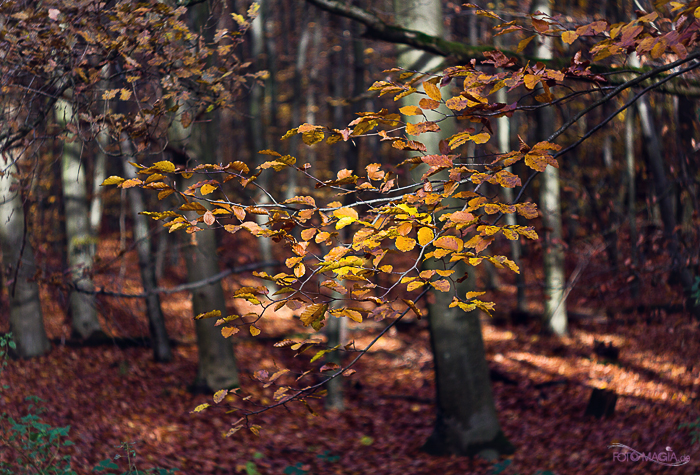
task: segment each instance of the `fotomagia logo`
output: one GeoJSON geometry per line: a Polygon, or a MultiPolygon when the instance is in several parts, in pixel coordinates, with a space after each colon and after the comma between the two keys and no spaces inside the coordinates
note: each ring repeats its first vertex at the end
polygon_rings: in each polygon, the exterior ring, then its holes
{"type": "Polygon", "coordinates": [[[670,447],[666,447],[666,451],[658,453],[652,452],[645,453],[636,451],[635,449],[619,443],[613,443],[607,447],[610,448],[614,448],[627,449],[627,451],[613,453],[613,460],[620,462],[629,462],[648,461],[667,466],[681,466],[687,464],[691,458],[687,455],[677,457],[676,455],[670,447]]]}

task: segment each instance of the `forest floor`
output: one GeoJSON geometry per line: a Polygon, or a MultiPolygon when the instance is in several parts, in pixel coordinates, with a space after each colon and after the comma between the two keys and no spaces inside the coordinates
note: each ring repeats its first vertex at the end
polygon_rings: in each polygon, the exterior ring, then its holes
{"type": "MultiPolygon", "coordinates": [[[[42,286],[44,316],[53,347],[48,355],[28,361],[10,361],[0,376],[0,410],[16,417],[27,410],[26,396],[41,397],[45,421],[53,426],[70,426],[72,466],[80,474],[88,474],[99,461],[124,454],[123,443],[133,444],[138,468],[175,468],[186,474],[486,474],[495,473],[528,475],[550,471],[556,475],[659,473],[700,473],[700,444],[692,444],[690,430],[678,426],[700,419],[700,377],[698,323],[685,313],[668,311],[681,303],[674,288],[651,278],[642,278],[639,299],[633,300],[623,292],[615,294],[612,278],[586,272],[602,268],[605,255],[597,254],[569,298],[570,334],[566,339],[544,336],[537,321],[516,326],[505,317],[514,305],[515,288],[511,276],[502,275],[500,289],[489,294],[501,313],[482,319],[487,358],[492,372],[494,397],[503,431],[518,450],[498,465],[478,459],[428,456],[419,449],[431,432],[435,416],[432,360],[426,320],[409,320],[390,332],[354,367],[359,371],[344,381],[346,407],[344,411],[325,411],[322,399],[308,401],[318,415],[312,415],[301,403],[265,412],[250,422],[263,426],[258,437],[246,429],[229,438],[221,437],[239,416],[226,413],[225,403],[195,414],[192,409],[212,399],[210,395],[191,395],[187,390],[197,371],[197,352],[189,293],[183,292],[162,297],[169,335],[176,343],[172,363],[154,364],[150,348],[121,348],[115,344],[92,347],[73,346],[65,313],[66,297],[58,287],[42,286]],[[677,457],[690,456],[690,463],[681,467],[665,467],[650,461],[622,462],[613,460],[612,443],[620,443],[644,453],[673,451],[677,457]],[[613,417],[601,419],[583,415],[593,388],[608,388],[619,396],[613,417]],[[611,343],[621,351],[616,363],[594,353],[595,342],[611,343]]],[[[292,350],[272,347],[276,341],[300,335],[304,329],[292,315],[280,313],[265,320],[258,338],[243,331],[232,337],[244,391],[270,402],[275,386],[264,389],[251,375],[259,369],[308,368],[308,359],[294,358],[292,350]]],[[[103,324],[111,335],[130,338],[149,334],[140,299],[98,298],[103,324]]],[[[105,275],[96,279],[101,287],[120,282],[119,291],[140,292],[133,253],[129,253],[123,270],[117,257],[118,239],[99,244],[105,275]]],[[[349,337],[361,348],[389,322],[350,324],[349,337]]],[[[541,313],[540,275],[526,271],[528,290],[532,313],[541,313]]],[[[225,265],[234,265],[249,257],[241,244],[225,244],[225,265]]],[[[169,269],[160,285],[176,285],[184,281],[182,266],[169,269]]],[[[229,277],[223,282],[227,292],[252,282],[251,275],[229,277]]],[[[231,300],[231,311],[247,311],[231,300]]],[[[0,331],[7,332],[7,320],[1,321],[0,331]]],[[[10,453],[0,447],[0,460],[10,453]]],[[[574,273],[580,261],[570,263],[574,273]]]]}

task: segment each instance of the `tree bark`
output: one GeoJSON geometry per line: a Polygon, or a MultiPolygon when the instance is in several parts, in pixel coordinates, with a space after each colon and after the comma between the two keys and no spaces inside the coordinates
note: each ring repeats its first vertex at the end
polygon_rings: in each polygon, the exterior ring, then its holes
{"type": "MultiPolygon", "coordinates": [[[[654,122],[653,114],[647,97],[643,96],[637,102],[637,108],[639,115],[646,147],[647,166],[653,177],[654,185],[654,190],[659,207],[665,235],[668,242],[668,250],[673,263],[673,269],[679,273],[680,280],[686,295],[686,306],[696,318],[700,318],[700,306],[696,306],[694,300],[689,296],[695,280],[692,270],[684,264],[681,254],[680,243],[676,230],[676,222],[672,199],[672,194],[668,192],[671,186],[666,176],[665,162],[656,128],[654,122]]],[[[633,65],[638,63],[635,55],[629,60],[633,65]]]]}
{"type": "Polygon", "coordinates": [[[1,168],[5,170],[5,174],[0,177],[0,243],[2,251],[3,276],[9,297],[10,315],[10,329],[17,346],[16,351],[20,358],[31,358],[49,352],[50,346],[44,326],[39,289],[34,277],[36,273],[33,248],[27,236],[24,210],[20,191],[17,187],[17,179],[13,176],[17,171],[16,165],[9,165],[15,158],[11,149],[5,155],[1,168]]]}
{"type": "MultiPolygon", "coordinates": [[[[84,165],[81,162],[81,154],[82,144],[77,136],[73,142],[64,142],[62,158],[62,179],[68,259],[72,283],[74,287],[70,294],[70,309],[73,331],[83,339],[95,338],[103,335],[96,308],[96,299],[93,293],[94,287],[90,274],[96,247],[96,238],[91,234],[84,165]]],[[[56,104],[55,110],[57,120],[62,127],[75,120],[71,105],[66,99],[60,99],[56,104]]]]}
{"type": "MultiPolygon", "coordinates": [[[[199,358],[198,373],[190,389],[196,392],[206,392],[239,386],[239,379],[232,342],[222,336],[220,328],[214,326],[216,319],[201,319],[195,321],[199,358]]],[[[182,154],[190,159],[188,166],[192,167],[197,163],[214,163],[218,144],[217,139],[216,120],[196,123],[185,129],[178,119],[171,124],[168,135],[173,147],[182,150],[182,154]]],[[[189,282],[196,282],[210,278],[220,272],[217,254],[217,241],[214,229],[205,229],[191,235],[181,234],[189,282]]],[[[192,290],[192,303],[194,316],[214,310],[220,310],[223,316],[227,315],[225,296],[220,281],[192,290]]],[[[181,185],[184,189],[193,183],[194,177],[181,185]]],[[[183,114],[188,107],[180,107],[183,114]]],[[[197,114],[193,109],[190,114],[197,114]]]]}
{"type": "Polygon", "coordinates": [[[486,361],[478,310],[466,313],[457,308],[448,308],[451,298],[448,293],[434,292],[435,302],[428,307],[431,339],[435,366],[437,415],[434,431],[422,448],[429,453],[437,455],[453,454],[467,456],[477,455],[492,461],[500,454],[512,454],[515,449],[503,433],[499,424],[492,392],[488,366],[486,361]]]}
{"type": "MultiPolygon", "coordinates": [[[[137,253],[143,289],[148,295],[145,300],[154,360],[160,362],[167,362],[172,360],[172,352],[163,316],[159,294],[152,292],[157,288],[156,269],[152,254],[152,245],[149,226],[147,217],[141,213],[145,210],[143,189],[139,187],[133,187],[128,193],[133,223],[133,236],[137,253]]],[[[124,137],[122,141],[122,160],[125,179],[136,178],[135,168],[127,162],[134,161],[131,144],[128,138],[124,137]]]]}
{"type": "MultiPolygon", "coordinates": [[[[496,414],[483,344],[478,311],[466,314],[458,308],[449,308],[451,297],[447,293],[433,292],[434,302],[428,306],[431,340],[435,364],[436,396],[436,419],[434,431],[422,448],[428,452],[438,454],[476,455],[491,459],[502,453],[512,453],[513,447],[502,433],[496,414]]],[[[441,2],[437,0],[416,0],[406,1],[394,0],[396,22],[404,27],[439,36],[443,34],[441,2]]],[[[426,71],[439,65],[442,58],[408,48],[402,48],[399,53],[399,65],[410,70],[426,71]]],[[[439,153],[440,134],[432,133],[420,138],[427,148],[429,154],[439,153]]],[[[461,294],[474,289],[475,269],[469,269],[471,277],[456,290],[461,294]]],[[[442,121],[440,125],[442,137],[451,136],[454,132],[454,121],[442,121]]],[[[413,96],[408,96],[402,105],[416,105],[417,99],[413,96]]],[[[417,167],[412,174],[415,182],[424,173],[417,167]]],[[[456,274],[461,276],[466,269],[458,266],[456,274]]],[[[437,262],[426,262],[427,267],[434,267],[437,262]]],[[[425,110],[427,120],[432,120],[429,112],[425,110]]],[[[446,108],[441,112],[451,114],[446,108]]]]}
{"type": "MultiPolygon", "coordinates": [[[[565,294],[566,283],[564,266],[565,258],[562,236],[562,226],[559,181],[559,170],[551,166],[547,166],[541,176],[540,189],[540,205],[545,236],[543,241],[544,267],[545,280],[544,285],[544,322],[547,330],[559,336],[567,334],[567,320],[565,294]]],[[[538,126],[538,141],[546,140],[554,132],[555,116],[553,107],[543,107],[538,110],[537,116],[538,126]]],[[[537,42],[535,56],[539,58],[552,59],[552,52],[551,37],[536,38],[537,42]]],[[[551,0],[535,0],[530,8],[533,13],[538,11],[548,15],[551,14],[551,0]]]]}

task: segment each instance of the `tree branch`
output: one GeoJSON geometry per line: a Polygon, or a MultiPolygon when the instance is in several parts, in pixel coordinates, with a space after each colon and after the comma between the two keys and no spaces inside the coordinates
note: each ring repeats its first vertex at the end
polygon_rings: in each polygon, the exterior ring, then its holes
{"type": "MultiPolygon", "coordinates": [[[[367,38],[398,44],[402,44],[446,58],[446,62],[453,64],[467,64],[473,59],[480,61],[488,59],[483,53],[497,49],[491,46],[470,46],[459,42],[449,41],[417,31],[400,27],[386,22],[373,13],[350,4],[342,3],[338,0],[305,0],[311,4],[330,13],[348,18],[363,24],[367,29],[363,36],[367,38]]],[[[619,74],[621,78],[613,80],[608,79],[610,84],[617,85],[631,80],[633,75],[645,74],[656,69],[651,67],[639,68],[628,68],[624,73],[619,70],[598,64],[594,64],[589,67],[595,74],[619,74]]],[[[515,58],[521,64],[540,62],[553,69],[561,69],[569,66],[568,58],[556,58],[547,60],[505,50],[499,50],[509,57],[515,58]]],[[[683,85],[672,83],[666,83],[657,90],[674,95],[690,97],[700,97],[700,85],[696,80],[683,85]]],[[[583,78],[570,78],[581,81],[590,81],[583,78]]]]}

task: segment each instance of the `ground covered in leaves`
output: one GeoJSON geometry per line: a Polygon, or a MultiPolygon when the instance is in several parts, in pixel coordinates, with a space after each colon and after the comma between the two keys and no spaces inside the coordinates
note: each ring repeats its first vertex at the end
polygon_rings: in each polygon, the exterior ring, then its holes
{"type": "MultiPolygon", "coordinates": [[[[675,292],[667,286],[642,288],[641,300],[600,304],[585,287],[585,271],[579,289],[571,293],[571,336],[561,339],[542,335],[537,322],[516,325],[506,318],[516,292],[508,275],[501,278],[499,290],[490,294],[501,310],[493,319],[484,316],[483,329],[498,413],[504,432],[518,449],[514,455],[497,463],[462,457],[432,457],[419,450],[431,432],[434,419],[433,368],[426,321],[418,319],[400,323],[356,365],[358,372],[344,380],[346,407],[344,411],[325,411],[322,399],[309,401],[317,416],[298,403],[263,413],[250,422],[263,426],[259,436],[244,430],[227,439],[222,436],[239,416],[226,413],[226,404],[198,413],[191,412],[199,403],[212,402],[210,395],[191,395],[187,390],[197,369],[197,352],[188,293],[164,296],[163,305],[171,338],[176,342],[173,363],[154,364],[149,347],[119,347],[116,343],[92,347],[73,345],[61,292],[44,286],[44,314],[53,349],[47,356],[28,361],[10,361],[0,376],[0,383],[7,385],[0,395],[0,411],[19,416],[27,409],[24,399],[33,394],[43,399],[44,420],[53,426],[70,426],[72,466],[80,474],[88,474],[99,461],[124,454],[122,445],[129,442],[136,451],[138,468],[175,468],[186,474],[483,474],[496,473],[529,475],[548,470],[555,474],[694,473],[700,469],[700,445],[692,445],[690,430],[679,425],[700,419],[698,401],[700,380],[698,323],[682,312],[672,313],[675,292]],[[691,461],[686,466],[669,468],[650,462],[617,462],[608,446],[616,442],[646,453],[672,449],[678,457],[688,455],[691,461]],[[600,420],[583,415],[593,387],[613,389],[619,396],[614,417],[600,420]],[[596,342],[607,342],[620,349],[619,361],[612,362],[594,352],[596,342]]],[[[242,331],[233,337],[244,391],[263,403],[271,401],[275,387],[264,388],[251,377],[256,370],[286,367],[302,370],[310,358],[294,358],[291,350],[272,347],[277,340],[298,337],[301,327],[292,315],[281,314],[264,321],[259,338],[242,331]]],[[[138,299],[99,298],[104,325],[112,335],[131,337],[147,335],[147,324],[138,299]]],[[[361,348],[389,322],[352,323],[348,336],[361,348]]],[[[120,283],[122,292],[140,291],[132,258],[120,283]]],[[[226,278],[225,287],[229,291],[250,282],[250,275],[226,278]]],[[[530,302],[538,302],[537,273],[528,273],[530,302]]],[[[175,271],[166,273],[161,285],[181,284],[184,278],[175,271]]],[[[100,252],[106,256],[115,255],[106,240],[100,252]]],[[[0,458],[7,459],[9,450],[0,448],[0,458]]],[[[107,285],[118,280],[105,278],[99,285],[107,285]]],[[[115,259],[113,272],[118,272],[120,263],[115,259]]],[[[532,312],[542,311],[533,303],[532,312]]],[[[0,330],[7,331],[6,319],[0,330]]]]}

